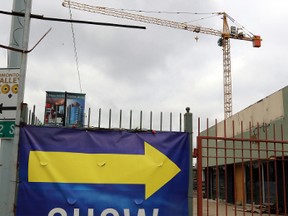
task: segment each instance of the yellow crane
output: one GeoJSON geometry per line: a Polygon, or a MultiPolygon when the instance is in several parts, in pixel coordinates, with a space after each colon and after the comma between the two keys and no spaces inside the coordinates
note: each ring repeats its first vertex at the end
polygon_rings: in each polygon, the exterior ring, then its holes
{"type": "Polygon", "coordinates": [[[229,27],[228,23],[227,18],[234,22],[234,19],[224,12],[218,12],[217,14],[222,16],[223,20],[223,27],[222,31],[210,28],[188,24],[183,22],[179,22],[168,20],[152,17],[136,14],[113,8],[104,7],[100,6],[93,6],[68,0],[64,0],[63,6],[76,9],[85,11],[95,13],[122,18],[145,23],[159,25],[179,29],[190,31],[197,33],[212,35],[220,37],[218,41],[218,45],[222,47],[223,51],[223,79],[224,101],[224,117],[225,119],[229,118],[232,114],[232,91],[231,68],[230,39],[234,39],[239,40],[248,41],[252,42],[253,46],[258,48],[261,47],[261,37],[250,32],[244,32],[234,26],[229,27]]]}

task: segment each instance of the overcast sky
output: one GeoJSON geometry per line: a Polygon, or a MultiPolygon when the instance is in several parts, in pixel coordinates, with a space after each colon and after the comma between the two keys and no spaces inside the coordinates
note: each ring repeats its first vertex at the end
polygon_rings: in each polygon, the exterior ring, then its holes
{"type": "MultiPolygon", "coordinates": [[[[151,110],[156,114],[163,110],[164,114],[171,112],[177,116],[181,113],[185,113],[185,107],[189,106],[195,118],[199,117],[222,120],[224,116],[223,99],[223,63],[222,50],[217,44],[218,37],[210,35],[196,34],[192,32],[105,16],[72,9],[72,14],[74,19],[146,26],[146,30],[74,24],[74,28],[82,89],[86,96],[86,108],[91,107],[95,122],[98,117],[97,109],[102,108],[105,113],[110,108],[117,113],[121,109],[128,114],[128,110],[133,110],[136,114],[141,110],[148,114],[151,110]],[[195,36],[200,39],[196,43],[195,36]]],[[[96,0],[77,0],[82,3],[125,9],[152,11],[159,11],[190,12],[190,14],[144,13],[140,14],[151,16],[208,27],[221,30],[222,22],[220,15],[211,17],[209,13],[225,11],[239,23],[255,35],[260,35],[263,39],[261,48],[253,48],[251,42],[231,40],[231,50],[233,106],[233,113],[236,113],[287,85],[287,74],[288,60],[287,56],[288,38],[288,0],[282,0],[271,1],[265,0],[243,1],[218,0],[96,0]],[[198,15],[192,13],[207,13],[198,15]]],[[[80,92],[80,88],[70,24],[36,20],[32,20],[30,33],[29,48],[34,45],[51,26],[51,31],[47,36],[28,57],[28,62],[25,95],[25,101],[31,108],[35,103],[38,117],[42,120],[44,116],[45,91],[57,91],[80,92]]],[[[32,13],[50,17],[69,18],[69,9],[63,7],[61,0],[38,1],[33,0],[32,13]]],[[[11,17],[0,13],[0,44],[9,45],[9,40],[11,17]]],[[[0,68],[7,67],[7,51],[0,48],[0,68]]],[[[1,1],[0,10],[11,11],[13,0],[1,1]]],[[[118,122],[113,124],[118,127],[118,122]]]]}

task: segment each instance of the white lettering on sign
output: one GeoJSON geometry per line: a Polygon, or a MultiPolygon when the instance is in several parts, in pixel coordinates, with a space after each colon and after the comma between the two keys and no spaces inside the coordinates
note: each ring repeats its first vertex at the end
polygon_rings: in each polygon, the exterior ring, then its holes
{"type": "Polygon", "coordinates": [[[0,136],[3,136],[4,132],[3,133],[4,127],[4,125],[0,125],[0,136]]]}
{"type": "MultiPolygon", "coordinates": [[[[66,211],[64,209],[60,208],[53,208],[48,214],[48,216],[68,216],[66,211]]],[[[108,208],[108,209],[103,210],[100,216],[119,216],[119,212],[116,210],[112,208],[108,208]]],[[[138,211],[137,216],[146,216],[146,214],[145,209],[138,209],[138,211]]],[[[89,208],[87,214],[87,216],[97,216],[95,215],[94,214],[94,209],[89,208]]],[[[77,208],[75,208],[72,216],[80,216],[80,210],[77,208]]],[[[153,213],[152,216],[158,216],[159,210],[159,209],[155,208],[157,209],[153,209],[153,213]]],[[[130,210],[128,209],[124,209],[124,216],[130,216],[130,210]]]]}
{"type": "Polygon", "coordinates": [[[15,132],[15,124],[12,124],[10,127],[9,134],[13,135],[15,132]]]}
{"type": "MultiPolygon", "coordinates": [[[[137,216],[146,216],[145,209],[139,209],[138,212],[137,216]]],[[[124,216],[130,216],[130,210],[128,209],[124,209],[124,216]]],[[[153,209],[153,215],[151,216],[158,216],[159,210],[160,209],[153,209]]]]}
{"type": "Polygon", "coordinates": [[[67,216],[67,214],[65,210],[61,208],[55,208],[51,210],[48,214],[48,216],[53,216],[57,214],[59,215],[60,214],[62,216],[67,216]]]}
{"type": "MultiPolygon", "coordinates": [[[[86,216],[94,216],[94,209],[88,209],[88,215],[86,216]]],[[[74,213],[73,216],[80,216],[80,210],[78,209],[74,209],[74,213]]]]}
{"type": "Polygon", "coordinates": [[[119,216],[119,214],[115,209],[109,208],[110,209],[105,209],[101,214],[100,216],[106,216],[112,214],[114,216],[119,216]]]}
{"type": "Polygon", "coordinates": [[[2,136],[7,135],[10,137],[9,135],[14,135],[15,129],[15,124],[7,125],[6,129],[4,125],[5,124],[0,124],[0,137],[4,137],[2,136]]]}

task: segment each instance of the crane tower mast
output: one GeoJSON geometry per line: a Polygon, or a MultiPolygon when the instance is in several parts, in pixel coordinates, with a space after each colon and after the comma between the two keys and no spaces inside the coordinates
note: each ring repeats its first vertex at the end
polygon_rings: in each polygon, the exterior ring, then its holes
{"type": "Polygon", "coordinates": [[[221,31],[210,28],[188,24],[183,22],[179,22],[152,17],[126,12],[122,10],[112,8],[97,6],[93,6],[72,1],[68,0],[64,0],[63,6],[76,9],[85,11],[95,13],[122,18],[145,23],[158,25],[163,26],[190,31],[197,33],[212,35],[220,37],[218,41],[218,45],[222,47],[223,51],[223,80],[224,102],[224,117],[225,119],[229,118],[232,114],[232,89],[231,66],[230,39],[234,39],[248,41],[253,42],[253,47],[261,47],[261,37],[251,33],[245,34],[240,31],[240,32],[232,25],[230,30],[227,19],[228,18],[233,21],[233,20],[227,13],[223,12],[216,13],[223,16],[223,30],[221,31]]]}

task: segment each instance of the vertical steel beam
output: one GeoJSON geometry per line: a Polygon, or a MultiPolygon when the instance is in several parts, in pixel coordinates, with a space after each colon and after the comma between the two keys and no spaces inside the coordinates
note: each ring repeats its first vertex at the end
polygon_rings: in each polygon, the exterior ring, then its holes
{"type": "MultiPolygon", "coordinates": [[[[275,142],[273,143],[274,159],[274,166],[275,174],[276,190],[276,212],[278,216],[279,212],[280,209],[278,208],[280,207],[279,204],[279,187],[281,187],[277,184],[279,184],[278,177],[277,160],[277,143],[275,142]]],[[[274,123],[273,126],[273,139],[276,140],[276,128],[274,123]]]]}
{"type": "Polygon", "coordinates": [[[108,125],[109,129],[111,129],[112,123],[112,111],[113,110],[109,109],[109,127],[108,125]]]}
{"type": "MultiPolygon", "coordinates": [[[[245,171],[244,154],[244,143],[245,142],[241,141],[241,169],[242,175],[241,173],[242,179],[241,177],[242,189],[242,196],[243,194],[242,200],[242,204],[244,210],[246,207],[247,198],[245,194],[246,194],[246,187],[245,178],[246,176],[245,171]]],[[[241,137],[243,140],[244,136],[243,123],[241,120],[241,137]]],[[[269,184],[269,179],[268,182],[269,184]]]]}
{"type": "MultiPolygon", "coordinates": [[[[213,194],[213,186],[211,180],[213,176],[213,173],[210,174],[209,157],[210,151],[209,153],[210,148],[209,143],[209,139],[207,139],[206,142],[207,142],[206,145],[206,175],[205,182],[206,200],[207,216],[209,216],[209,198],[211,198],[213,194]]],[[[206,126],[207,138],[210,134],[209,133],[209,120],[207,117],[206,122],[206,126]]],[[[198,200],[201,204],[201,212],[202,210],[202,191],[201,193],[201,199],[199,198],[199,194],[198,196],[198,200]]],[[[202,155],[202,151],[201,152],[199,161],[201,161],[201,169],[203,169],[202,166],[202,160],[203,156],[202,155]]],[[[198,179],[201,184],[203,180],[201,177],[201,182],[200,180],[200,176],[199,179],[198,179]]],[[[201,150],[203,151],[202,144],[201,145],[201,150]]],[[[197,149],[198,147],[198,141],[197,143],[197,149]]],[[[197,158],[197,164],[199,163],[197,158]]],[[[199,126],[198,128],[200,128],[200,123],[199,126]]],[[[198,215],[200,216],[200,214],[198,215]]],[[[199,149],[198,151],[199,152],[199,149]]],[[[198,178],[198,175],[197,176],[198,178]]]]}
{"type": "Polygon", "coordinates": [[[89,108],[88,111],[88,124],[87,122],[88,128],[90,127],[91,115],[91,108],[89,108]]]}
{"type": "Polygon", "coordinates": [[[139,125],[140,130],[144,129],[142,127],[143,121],[142,123],[143,119],[143,113],[141,109],[140,114],[140,127],[139,125]]]}
{"type": "MultiPolygon", "coordinates": [[[[202,162],[202,137],[201,139],[199,135],[197,138],[197,184],[198,182],[197,191],[197,216],[203,216],[203,202],[202,185],[202,180],[203,182],[202,175],[202,171],[203,167],[202,162]]],[[[207,216],[208,214],[209,206],[208,208],[207,206],[207,216]]],[[[207,197],[207,201],[209,199],[208,195],[207,197]]],[[[198,125],[200,125],[199,122],[198,120],[198,125]]],[[[206,182],[208,181],[206,178],[206,182]]],[[[199,126],[198,128],[200,128],[199,126]]]]}
{"type": "Polygon", "coordinates": [[[164,113],[160,112],[160,131],[162,131],[163,123],[163,114],[164,113]]]}
{"type": "Polygon", "coordinates": [[[120,110],[119,117],[119,129],[123,128],[122,127],[122,110],[120,110]]]}
{"type": "MultiPolygon", "coordinates": [[[[172,130],[172,112],[170,112],[170,133],[172,130]]],[[[189,109],[190,111],[190,108],[189,109]]]]}
{"type": "MultiPolygon", "coordinates": [[[[267,198],[265,202],[269,203],[268,204],[268,212],[271,212],[271,199],[270,186],[269,188],[270,183],[269,166],[269,162],[268,158],[270,158],[269,153],[269,142],[267,141],[268,139],[268,133],[267,124],[265,124],[265,135],[266,143],[265,141],[266,147],[265,153],[267,160],[266,161],[266,181],[268,186],[266,190],[267,192],[267,198]]],[[[282,146],[284,146],[283,144],[282,146]]]]}
{"type": "Polygon", "coordinates": [[[151,110],[150,112],[150,130],[154,129],[153,128],[153,114],[151,110]]]}
{"type": "Polygon", "coordinates": [[[130,117],[129,120],[130,118],[129,126],[130,131],[132,128],[132,120],[133,122],[132,110],[130,110],[130,117]]]}
{"type": "MultiPolygon", "coordinates": [[[[283,145],[285,144],[283,142],[282,144],[282,171],[283,183],[284,199],[284,213],[286,216],[287,212],[287,194],[286,189],[287,191],[286,184],[286,180],[285,163],[285,154],[287,154],[287,152],[285,152],[285,147],[288,147],[283,145]]],[[[281,125],[281,141],[284,141],[284,134],[283,125],[281,125]]]]}
{"type": "MultiPolygon", "coordinates": [[[[216,203],[216,207],[215,212],[216,210],[216,216],[220,215],[219,214],[219,186],[220,188],[219,181],[219,174],[218,157],[218,152],[219,154],[218,147],[218,142],[216,138],[215,151],[216,153],[215,159],[216,165],[216,188],[215,195],[216,203]]],[[[215,120],[215,135],[217,138],[218,134],[218,130],[217,132],[218,129],[217,120],[215,120]]]]}
{"type": "Polygon", "coordinates": [[[31,124],[31,114],[32,116],[31,110],[29,110],[28,119],[28,124],[31,124]]]}
{"type": "Polygon", "coordinates": [[[182,132],[182,113],[180,113],[179,118],[179,131],[182,132]]]}
{"type": "MultiPolygon", "coordinates": [[[[261,142],[258,142],[257,145],[257,157],[258,171],[259,187],[258,185],[259,191],[259,198],[260,212],[262,212],[263,195],[262,178],[262,171],[263,173],[261,158],[261,142]]],[[[257,137],[255,137],[259,140],[260,138],[260,134],[259,136],[260,132],[259,129],[260,127],[258,122],[257,125],[257,137]]]]}
{"type": "MultiPolygon", "coordinates": [[[[64,109],[62,126],[65,127],[66,125],[67,118],[66,120],[67,114],[67,91],[65,91],[64,102],[64,109]]],[[[33,116],[32,114],[32,118],[33,120],[33,116]]]]}
{"type": "MultiPolygon", "coordinates": [[[[21,114],[21,122],[23,122],[27,124],[28,122],[28,104],[26,103],[22,103],[21,114]]],[[[35,110],[34,111],[35,113],[35,110]]]]}
{"type": "Polygon", "coordinates": [[[35,110],[36,108],[34,104],[32,114],[32,125],[35,125],[36,123],[36,117],[35,110]]]}
{"type": "MultiPolygon", "coordinates": [[[[193,174],[193,159],[192,155],[193,149],[193,116],[191,112],[190,114],[190,108],[188,107],[186,108],[186,112],[184,115],[184,131],[188,133],[189,133],[189,141],[190,145],[189,150],[189,179],[188,198],[188,215],[191,216],[193,215],[193,174]]],[[[170,126],[170,132],[171,130],[171,124],[170,126]]],[[[170,117],[170,121],[172,121],[171,119],[170,117]]]]}
{"type": "Polygon", "coordinates": [[[101,126],[101,108],[99,108],[98,119],[98,128],[102,127],[101,126]]]}

